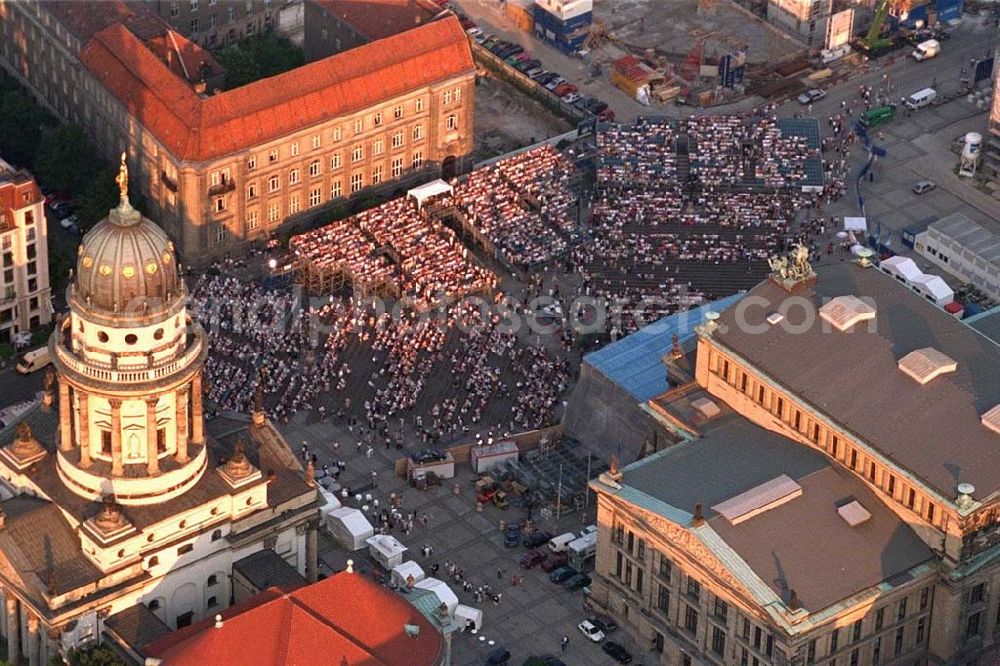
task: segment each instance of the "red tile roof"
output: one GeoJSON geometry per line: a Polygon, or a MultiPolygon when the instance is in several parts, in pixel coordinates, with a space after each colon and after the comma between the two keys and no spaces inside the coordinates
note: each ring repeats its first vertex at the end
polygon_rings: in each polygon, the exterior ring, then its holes
{"type": "Polygon", "coordinates": [[[386,38],[426,22],[443,9],[428,0],[313,0],[316,4],[325,9],[332,15],[346,23],[363,36],[373,40],[386,38]]]}
{"type": "Polygon", "coordinates": [[[345,572],[286,594],[272,589],[223,612],[223,627],[216,628],[212,617],[157,640],[143,649],[144,656],[161,659],[164,666],[198,666],[254,663],[263,666],[311,666],[320,662],[337,666],[382,665],[432,666],[441,657],[442,636],[421,613],[404,599],[357,573],[345,572]],[[419,636],[408,637],[403,626],[407,624],[420,626],[419,636]]]}
{"type": "Polygon", "coordinates": [[[331,117],[352,113],[411,90],[475,70],[468,41],[456,17],[449,16],[388,38],[374,42],[238,88],[203,98],[176,76],[121,23],[111,25],[96,35],[81,53],[81,61],[130,112],[180,160],[201,161],[229,155],[325,121],[331,117]]]}

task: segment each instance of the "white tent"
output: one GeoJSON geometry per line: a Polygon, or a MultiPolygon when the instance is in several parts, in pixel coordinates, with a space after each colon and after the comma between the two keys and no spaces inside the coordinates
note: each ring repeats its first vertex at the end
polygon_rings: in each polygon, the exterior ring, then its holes
{"type": "Polygon", "coordinates": [[[915,280],[923,274],[912,259],[898,255],[894,256],[880,262],[879,267],[882,271],[894,277],[901,278],[903,282],[909,284],[915,280]]]}
{"type": "Polygon", "coordinates": [[[920,293],[931,300],[937,305],[943,307],[954,300],[954,292],[940,276],[924,274],[922,274],[912,281],[913,288],[920,293]]]}
{"type": "Polygon", "coordinates": [[[439,179],[430,182],[412,189],[408,190],[407,195],[416,199],[418,205],[418,209],[422,208],[424,201],[435,196],[445,193],[450,193],[454,190],[446,181],[439,179]]]}
{"type": "Polygon", "coordinates": [[[392,569],[402,562],[403,555],[408,549],[394,537],[390,535],[375,535],[366,539],[369,549],[369,555],[386,569],[392,569]]]}
{"type": "Polygon", "coordinates": [[[330,512],[325,519],[328,528],[339,543],[349,550],[356,551],[365,547],[367,538],[373,536],[375,530],[360,510],[348,507],[341,507],[330,512]]]}
{"type": "Polygon", "coordinates": [[[460,626],[466,626],[471,622],[472,628],[478,631],[482,628],[483,614],[483,610],[472,607],[459,604],[456,608],[454,615],[460,626]]]}
{"type": "Polygon", "coordinates": [[[458,598],[448,585],[439,579],[433,578],[426,578],[416,583],[415,588],[425,589],[433,592],[438,599],[440,603],[444,603],[447,607],[449,615],[453,615],[458,605],[458,598]]]}
{"type": "Polygon", "coordinates": [[[844,229],[848,231],[858,231],[867,232],[867,221],[865,217],[844,217],[844,229]]]}
{"type": "Polygon", "coordinates": [[[420,565],[414,560],[403,562],[392,568],[391,578],[394,583],[399,586],[405,588],[407,584],[407,580],[411,575],[416,583],[426,579],[425,573],[420,565]]]}
{"type": "Polygon", "coordinates": [[[325,516],[325,515],[342,506],[342,504],[335,494],[327,490],[320,488],[320,493],[324,503],[321,509],[321,514],[325,516]]]}

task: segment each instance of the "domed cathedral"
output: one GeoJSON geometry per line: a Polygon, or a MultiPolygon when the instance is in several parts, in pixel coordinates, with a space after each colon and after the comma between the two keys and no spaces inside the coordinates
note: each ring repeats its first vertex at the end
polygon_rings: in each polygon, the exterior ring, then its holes
{"type": "Polygon", "coordinates": [[[186,311],[187,292],[172,242],[162,230],[130,205],[124,154],[119,175],[120,203],[84,237],[67,294],[69,313],[59,319],[49,344],[53,366],[38,404],[0,432],[0,631],[8,646],[8,662],[23,657],[33,665],[90,642],[111,638],[127,653],[142,642],[210,615],[277,580],[288,582],[315,580],[318,503],[315,484],[256,402],[253,418],[230,416],[215,419],[205,428],[202,374],[209,348],[204,330],[186,311]]]}

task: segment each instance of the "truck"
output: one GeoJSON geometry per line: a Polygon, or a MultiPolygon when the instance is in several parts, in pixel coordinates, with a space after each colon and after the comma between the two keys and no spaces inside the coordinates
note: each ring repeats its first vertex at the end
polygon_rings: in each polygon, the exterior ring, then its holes
{"type": "Polygon", "coordinates": [[[51,362],[48,347],[41,347],[24,353],[16,366],[17,371],[22,374],[29,374],[48,366],[51,362]]]}
{"type": "Polygon", "coordinates": [[[909,96],[906,100],[906,106],[912,110],[916,110],[929,105],[936,99],[936,90],[932,88],[925,88],[909,96]]]}
{"type": "Polygon", "coordinates": [[[878,107],[871,109],[861,114],[860,121],[861,125],[867,128],[875,127],[891,121],[894,117],[896,108],[895,105],[885,105],[887,106],[878,107]]]}
{"type": "Polygon", "coordinates": [[[934,57],[938,55],[940,51],[940,43],[935,39],[930,39],[917,45],[913,52],[911,54],[914,59],[918,61],[923,61],[934,57]]]}

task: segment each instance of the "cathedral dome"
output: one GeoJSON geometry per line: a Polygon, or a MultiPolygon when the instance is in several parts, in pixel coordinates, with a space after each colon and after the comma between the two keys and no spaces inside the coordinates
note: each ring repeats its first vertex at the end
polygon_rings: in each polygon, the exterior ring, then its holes
{"type": "Polygon", "coordinates": [[[80,247],[76,277],[76,297],[93,308],[113,313],[124,312],[149,305],[162,307],[180,294],[180,284],[173,244],[160,227],[131,207],[126,199],[86,235],[80,247]]]}

